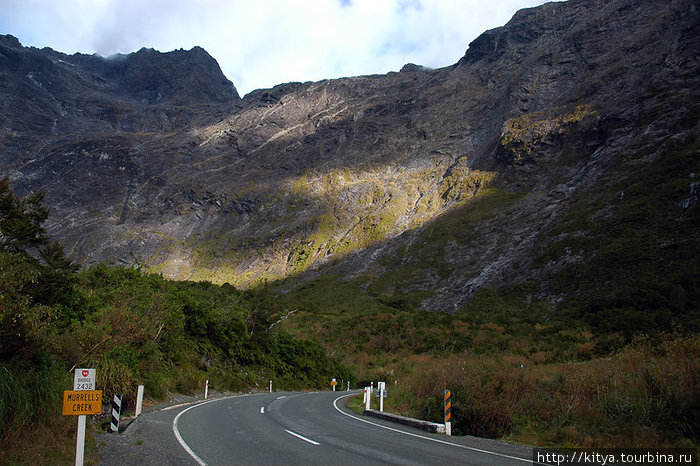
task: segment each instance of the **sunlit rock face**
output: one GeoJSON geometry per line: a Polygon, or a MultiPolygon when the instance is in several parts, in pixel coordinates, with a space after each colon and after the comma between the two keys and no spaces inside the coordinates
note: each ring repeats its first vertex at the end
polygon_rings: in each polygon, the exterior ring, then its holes
{"type": "MultiPolygon", "coordinates": [[[[471,44],[455,66],[433,70],[410,64],[397,73],[282,85],[240,96],[203,48],[165,53],[144,49],[133,54],[106,58],[25,48],[12,36],[0,36],[0,167],[20,193],[43,188],[51,211],[50,230],[75,260],[87,265],[98,261],[146,267],[173,278],[229,282],[241,288],[290,276],[302,281],[329,272],[391,297],[410,296],[428,310],[455,311],[479,288],[531,283],[533,295],[556,301],[562,289],[552,281],[562,269],[593,259],[595,251],[588,246],[575,249],[573,238],[586,237],[588,228],[571,216],[578,211],[588,221],[615,223],[616,206],[632,171],[663,162],[669,153],[697,149],[699,95],[699,15],[692,1],[572,0],[519,11],[506,26],[485,32],[471,44]]],[[[698,220],[693,202],[682,211],[682,199],[669,199],[668,207],[682,224],[698,220]]],[[[681,180],[700,174],[696,156],[693,164],[671,174],[681,180]]],[[[682,241],[697,241],[697,232],[684,229],[682,241]]]]}

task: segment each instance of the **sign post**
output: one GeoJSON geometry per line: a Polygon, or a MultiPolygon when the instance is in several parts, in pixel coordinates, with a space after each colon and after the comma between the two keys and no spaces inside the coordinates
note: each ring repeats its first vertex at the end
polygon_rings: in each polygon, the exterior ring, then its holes
{"type": "Polygon", "coordinates": [[[377,395],[375,395],[379,397],[380,412],[383,412],[383,399],[387,396],[387,392],[385,386],[385,382],[381,381],[379,381],[377,387],[377,395]]]}
{"type": "Polygon", "coordinates": [[[86,426],[86,415],[93,414],[100,414],[102,409],[102,391],[95,390],[96,373],[96,369],[92,368],[76,368],[74,374],[74,382],[73,391],[64,391],[62,415],[78,415],[78,425],[76,443],[76,458],[75,462],[76,466],[82,466],[84,462],[84,446],[86,426]]]}
{"type": "Polygon", "coordinates": [[[335,391],[338,383],[336,380],[336,378],[332,378],[331,384],[332,388],[332,391],[335,391]]]}

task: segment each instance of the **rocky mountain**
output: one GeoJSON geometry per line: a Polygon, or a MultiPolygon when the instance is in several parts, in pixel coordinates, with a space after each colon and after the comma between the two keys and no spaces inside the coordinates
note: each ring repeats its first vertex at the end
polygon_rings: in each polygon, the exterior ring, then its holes
{"type": "Polygon", "coordinates": [[[0,37],[0,168],[20,193],[43,189],[52,212],[49,229],[75,260],[87,265],[98,261],[144,266],[174,278],[227,282],[242,287],[293,276],[287,286],[328,273],[357,283],[391,303],[441,311],[458,311],[480,288],[523,289],[527,299],[556,303],[584,300],[586,312],[630,306],[681,311],[698,302],[698,207],[700,84],[700,11],[692,0],[570,0],[519,11],[508,24],[479,35],[456,65],[434,70],[411,64],[389,74],[280,85],[240,97],[214,61],[202,48],[164,53],[143,49],[131,55],[106,58],[22,47],[13,36],[0,37]]]}

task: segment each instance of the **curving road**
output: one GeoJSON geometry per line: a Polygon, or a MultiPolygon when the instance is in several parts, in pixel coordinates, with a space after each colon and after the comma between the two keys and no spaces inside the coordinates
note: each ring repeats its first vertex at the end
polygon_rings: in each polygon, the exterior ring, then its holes
{"type": "MultiPolygon", "coordinates": [[[[124,454],[119,463],[150,464],[267,465],[304,465],[317,464],[368,465],[381,464],[426,465],[466,464],[473,465],[531,465],[531,450],[525,447],[472,437],[449,437],[429,433],[357,414],[345,408],[345,400],[358,392],[303,392],[299,393],[270,393],[220,398],[169,411],[143,415],[124,434],[144,437],[138,441],[141,447],[124,454]]],[[[110,460],[102,459],[101,464],[110,464],[110,460]]]]}

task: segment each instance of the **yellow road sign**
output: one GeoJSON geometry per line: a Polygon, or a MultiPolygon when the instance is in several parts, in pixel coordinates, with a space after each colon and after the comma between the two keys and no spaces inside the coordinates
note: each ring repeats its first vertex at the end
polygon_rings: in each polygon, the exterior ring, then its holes
{"type": "Polygon", "coordinates": [[[86,415],[101,414],[102,410],[102,390],[70,390],[64,392],[62,415],[86,415]]]}

